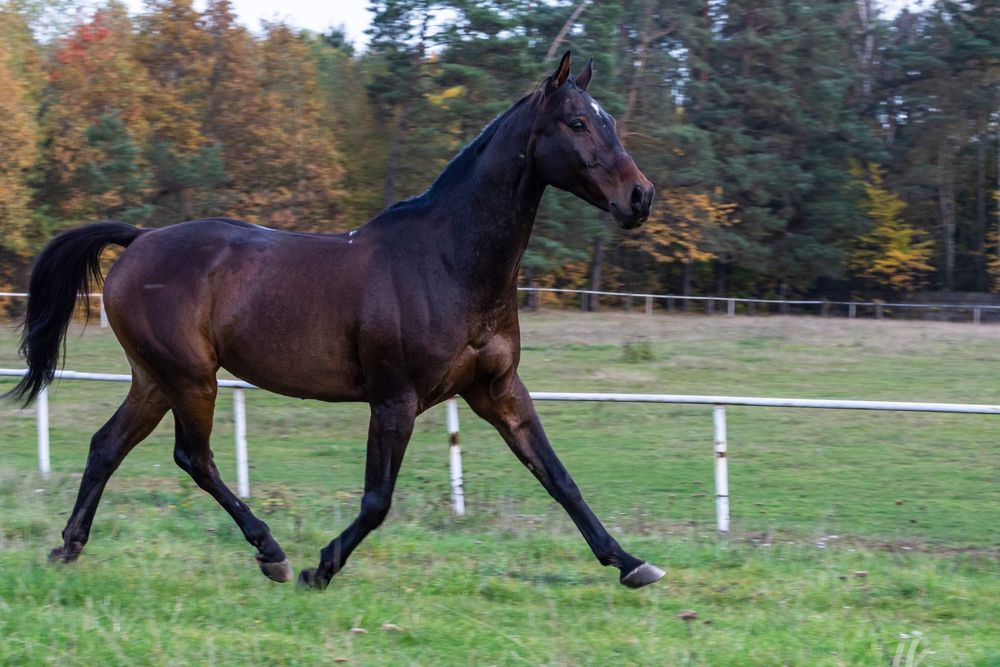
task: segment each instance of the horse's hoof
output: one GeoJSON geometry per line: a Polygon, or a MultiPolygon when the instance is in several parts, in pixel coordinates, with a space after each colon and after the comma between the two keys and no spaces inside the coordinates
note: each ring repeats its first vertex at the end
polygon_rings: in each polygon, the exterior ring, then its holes
{"type": "Polygon", "coordinates": [[[646,562],[644,562],[627,574],[621,576],[621,583],[631,588],[639,588],[653,583],[659,580],[665,575],[665,571],[657,567],[646,562]]]}
{"type": "Polygon", "coordinates": [[[318,577],[316,569],[312,568],[302,569],[299,575],[297,583],[300,587],[322,591],[326,588],[329,582],[318,577]]]}
{"type": "Polygon", "coordinates": [[[281,583],[290,582],[293,578],[293,571],[287,559],[284,559],[278,562],[265,562],[258,558],[258,564],[263,574],[271,580],[281,583]]]}
{"type": "Polygon", "coordinates": [[[75,542],[53,549],[48,556],[48,562],[51,564],[66,564],[74,562],[80,554],[83,548],[83,544],[75,542]]]}

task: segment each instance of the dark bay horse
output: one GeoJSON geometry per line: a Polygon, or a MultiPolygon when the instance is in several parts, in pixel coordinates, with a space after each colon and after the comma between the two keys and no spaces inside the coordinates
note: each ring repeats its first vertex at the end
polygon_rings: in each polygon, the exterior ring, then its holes
{"type": "Polygon", "coordinates": [[[585,91],[592,75],[591,62],[573,78],[568,52],[550,77],[491,123],[454,158],[425,194],[397,204],[348,234],[307,234],[277,231],[234,220],[216,218],[145,230],[115,222],[93,224],[58,235],[41,253],[33,270],[21,347],[30,371],[12,393],[30,402],[52,378],[77,295],[99,280],[99,254],[109,243],[127,247],[108,274],[103,291],[109,321],[132,366],[132,385],[121,407],[93,437],[76,504],[51,560],[73,562],[86,544],[99,500],[108,480],[129,452],[153,430],[169,409],[175,417],[175,461],[231,515],[254,548],[263,574],[276,581],[290,581],[293,571],[269,529],[221,480],[210,447],[218,368],[269,390],[293,397],[371,404],[364,491],[357,519],[321,551],[318,567],[300,572],[300,583],[324,589],[361,541],[385,519],[416,415],[456,394],[497,429],[514,453],[570,515],[601,564],[617,566],[623,584],[636,588],[659,580],[663,571],[630,555],[608,534],[553,451],[517,371],[520,349],[516,281],[541,196],[548,185],[563,189],[610,213],[623,228],[635,228],[648,218],[654,189],[619,142],[614,121],[585,91]]]}

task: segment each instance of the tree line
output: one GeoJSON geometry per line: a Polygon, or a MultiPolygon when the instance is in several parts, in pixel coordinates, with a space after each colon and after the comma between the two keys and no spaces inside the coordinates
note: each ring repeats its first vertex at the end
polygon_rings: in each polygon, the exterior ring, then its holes
{"type": "Polygon", "coordinates": [[[58,230],[98,219],[118,219],[149,227],[220,214],[286,230],[341,231],[360,225],[383,207],[424,190],[448,160],[492,118],[528,91],[567,48],[596,62],[592,94],[617,118],[621,139],[658,190],[652,219],[637,232],[616,231],[603,214],[563,193],[547,193],[521,270],[524,284],[764,297],[865,295],[883,298],[922,289],[1000,292],[1000,6],[989,0],[939,1],[927,10],[886,17],[874,0],[643,0],[543,2],[532,0],[372,0],[368,47],[358,50],[339,28],[316,34],[275,21],[254,32],[240,23],[229,0],[210,0],[201,12],[188,0],[152,0],[135,16],[115,0],[89,10],[71,0],[5,0],[0,9],[0,287],[22,288],[32,255],[58,230]]]}

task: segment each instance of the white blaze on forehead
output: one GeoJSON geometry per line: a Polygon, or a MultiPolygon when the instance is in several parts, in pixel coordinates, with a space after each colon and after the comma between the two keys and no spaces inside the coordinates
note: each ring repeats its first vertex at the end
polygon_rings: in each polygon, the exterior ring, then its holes
{"type": "Polygon", "coordinates": [[[595,100],[591,100],[590,104],[594,110],[597,116],[605,127],[607,126],[608,115],[603,109],[595,100]]]}

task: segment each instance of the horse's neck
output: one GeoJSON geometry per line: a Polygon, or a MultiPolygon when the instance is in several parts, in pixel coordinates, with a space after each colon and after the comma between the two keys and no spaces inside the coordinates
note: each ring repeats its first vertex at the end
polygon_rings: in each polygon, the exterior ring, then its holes
{"type": "MultiPolygon", "coordinates": [[[[475,163],[474,171],[462,185],[465,190],[454,199],[458,204],[447,213],[449,220],[450,253],[457,268],[488,298],[499,297],[515,288],[519,267],[529,239],[544,187],[531,167],[532,157],[528,146],[531,133],[531,119],[512,118],[501,127],[475,163]]],[[[533,114],[529,108],[517,113],[533,114]]]]}

